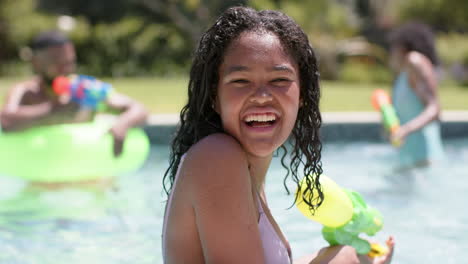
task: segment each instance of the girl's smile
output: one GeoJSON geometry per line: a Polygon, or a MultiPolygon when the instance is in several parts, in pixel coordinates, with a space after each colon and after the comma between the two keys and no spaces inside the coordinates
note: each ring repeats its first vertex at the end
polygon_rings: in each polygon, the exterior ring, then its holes
{"type": "Polygon", "coordinates": [[[243,119],[244,123],[247,127],[247,129],[251,129],[252,132],[258,132],[256,133],[264,132],[268,132],[272,130],[276,125],[279,120],[279,112],[272,108],[271,109],[265,108],[260,108],[256,109],[250,109],[245,115],[243,119]]]}

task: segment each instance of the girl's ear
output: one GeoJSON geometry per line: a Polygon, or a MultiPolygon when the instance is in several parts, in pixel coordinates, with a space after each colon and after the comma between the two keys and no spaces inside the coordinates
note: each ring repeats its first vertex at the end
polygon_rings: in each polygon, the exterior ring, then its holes
{"type": "Polygon", "coordinates": [[[299,107],[300,109],[303,105],[303,100],[304,99],[300,98],[299,103],[299,107]]]}

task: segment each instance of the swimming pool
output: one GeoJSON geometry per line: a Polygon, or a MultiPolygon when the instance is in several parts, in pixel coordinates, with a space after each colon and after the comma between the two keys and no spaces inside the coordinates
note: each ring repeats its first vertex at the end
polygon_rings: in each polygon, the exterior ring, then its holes
{"type": "MultiPolygon", "coordinates": [[[[43,190],[26,186],[22,181],[0,176],[0,263],[19,264],[97,263],[102,264],[156,264],[161,263],[161,230],[165,197],[160,183],[167,163],[168,147],[164,145],[155,145],[146,166],[136,174],[118,177],[113,188],[86,188],[43,190]]],[[[410,174],[392,173],[391,160],[395,152],[389,145],[377,143],[334,143],[324,145],[323,162],[324,172],[343,187],[354,189],[362,194],[368,203],[381,211],[385,219],[384,229],[376,235],[376,239],[383,242],[389,234],[395,235],[397,246],[393,263],[403,264],[426,263],[459,263],[468,257],[468,211],[464,210],[467,199],[466,191],[468,187],[468,139],[446,141],[447,161],[429,170],[419,170],[410,174]]],[[[295,208],[287,209],[291,204],[293,197],[286,195],[282,183],[284,171],[275,159],[274,164],[269,172],[266,189],[272,211],[290,242],[296,258],[320,249],[325,243],[320,234],[321,225],[307,219],[295,208]]]]}

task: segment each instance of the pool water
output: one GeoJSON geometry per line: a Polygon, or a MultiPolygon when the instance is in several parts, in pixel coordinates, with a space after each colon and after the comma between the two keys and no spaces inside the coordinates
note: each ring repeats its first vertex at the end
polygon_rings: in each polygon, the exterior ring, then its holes
{"type": "MultiPolygon", "coordinates": [[[[168,146],[158,145],[153,147],[147,163],[139,172],[118,177],[112,187],[77,187],[46,189],[31,186],[19,179],[0,177],[0,263],[17,264],[51,264],[68,263],[131,264],[162,263],[161,252],[161,232],[165,197],[161,183],[163,174],[167,165],[168,146]]],[[[428,169],[422,169],[407,173],[395,173],[393,169],[394,150],[388,144],[374,143],[334,143],[324,145],[323,160],[324,172],[341,186],[360,192],[368,204],[380,210],[385,220],[384,228],[373,239],[383,242],[388,235],[394,235],[397,244],[393,263],[403,264],[426,263],[461,263],[468,258],[468,213],[466,209],[468,182],[468,139],[446,141],[447,160],[428,169]]],[[[320,235],[321,225],[307,219],[294,207],[289,210],[293,197],[286,195],[282,182],[284,173],[278,159],[274,160],[267,179],[266,192],[272,212],[290,242],[296,258],[316,251],[327,244],[320,235]]]]}

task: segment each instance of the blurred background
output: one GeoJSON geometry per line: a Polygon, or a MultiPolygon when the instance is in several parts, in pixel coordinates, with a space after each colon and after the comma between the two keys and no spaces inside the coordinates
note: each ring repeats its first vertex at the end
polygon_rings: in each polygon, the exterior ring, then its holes
{"type": "Polygon", "coordinates": [[[142,0],[2,0],[0,4],[0,100],[11,84],[29,75],[31,71],[28,60],[30,52],[28,46],[33,36],[40,31],[58,29],[67,33],[76,45],[79,67],[77,72],[103,78],[115,85],[117,89],[143,102],[154,113],[177,113],[185,101],[188,70],[191,60],[191,54],[201,34],[223,10],[232,5],[246,5],[261,9],[279,9],[291,16],[304,28],[320,58],[320,69],[324,87],[322,105],[323,111],[366,111],[372,109],[368,99],[370,91],[376,88],[389,88],[393,77],[387,66],[387,53],[386,34],[393,28],[405,22],[415,20],[429,24],[436,33],[437,50],[442,62],[440,91],[443,110],[468,109],[468,17],[465,12],[468,8],[468,2],[463,0],[317,0],[301,1],[269,0],[249,1],[181,0],[176,1],[142,0]],[[356,100],[344,100],[350,96],[356,100]]]}

